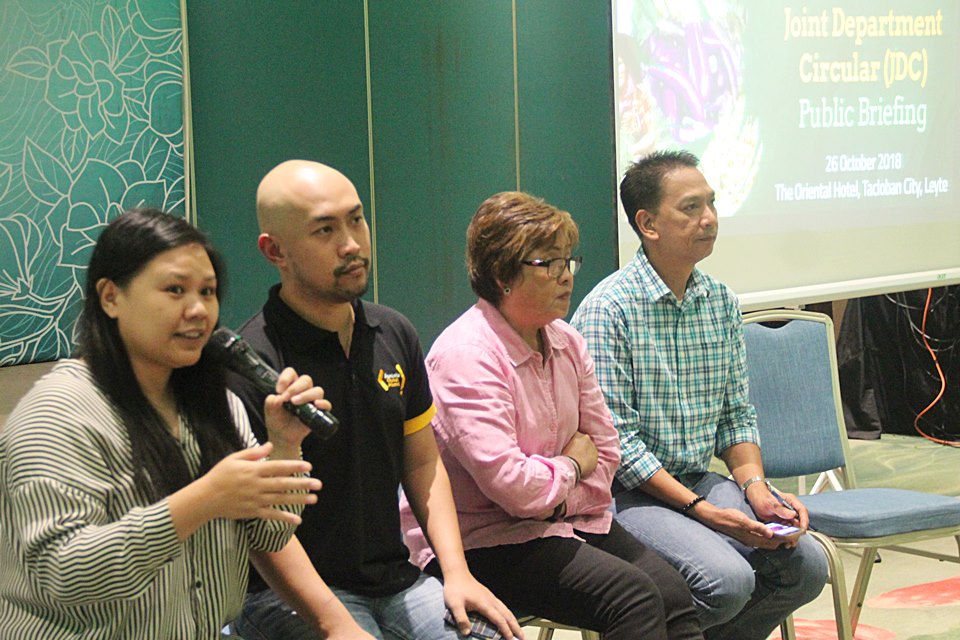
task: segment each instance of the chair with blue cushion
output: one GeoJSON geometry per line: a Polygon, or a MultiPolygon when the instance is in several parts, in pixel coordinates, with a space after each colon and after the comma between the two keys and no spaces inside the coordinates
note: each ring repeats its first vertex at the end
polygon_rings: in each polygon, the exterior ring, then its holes
{"type": "Polygon", "coordinates": [[[750,401],[756,406],[765,474],[772,478],[793,478],[830,472],[844,484],[843,489],[800,496],[810,515],[811,533],[824,548],[829,563],[836,622],[840,640],[851,640],[855,631],[879,548],[883,548],[960,564],[960,499],[894,488],[856,488],[855,473],[847,464],[848,446],[842,410],[832,320],[820,313],[778,310],[744,315],[744,329],[750,386],[750,401]],[[840,549],[861,553],[858,573],[848,602],[840,549]],[[956,556],[907,547],[902,545],[953,536],[959,548],[956,556]]]}

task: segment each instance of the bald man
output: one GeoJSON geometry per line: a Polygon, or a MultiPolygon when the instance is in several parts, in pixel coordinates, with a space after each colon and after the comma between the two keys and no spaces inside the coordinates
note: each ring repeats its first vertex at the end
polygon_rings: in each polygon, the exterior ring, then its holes
{"type": "MultiPolygon", "coordinates": [[[[297,535],[315,567],[364,630],[377,638],[419,640],[458,638],[457,629],[443,622],[448,607],[464,634],[471,628],[466,611],[476,611],[492,621],[505,637],[523,636],[512,613],[469,573],[464,556],[451,490],[429,423],[435,412],[417,334],[407,319],[392,309],[360,300],[367,288],[370,259],[370,236],[361,201],[353,184],[339,170],[314,162],[292,159],[272,169],[257,189],[258,246],[263,256],[277,268],[281,281],[271,289],[265,306],[239,330],[255,349],[277,369],[291,365],[323,387],[341,427],[328,441],[309,435],[302,444],[303,455],[323,482],[317,503],[306,508],[297,535]],[[444,584],[418,571],[401,539],[397,487],[401,485],[438,558],[443,574],[444,584]]],[[[258,576],[252,576],[250,593],[237,627],[245,638],[308,639],[319,638],[258,576]]],[[[232,378],[229,385],[245,402],[255,433],[265,435],[262,418],[263,394],[246,381],[232,378]]]]}

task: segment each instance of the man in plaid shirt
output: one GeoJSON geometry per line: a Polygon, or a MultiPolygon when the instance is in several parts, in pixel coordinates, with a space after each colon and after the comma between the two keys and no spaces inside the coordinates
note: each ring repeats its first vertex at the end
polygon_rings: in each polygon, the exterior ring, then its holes
{"type": "Polygon", "coordinates": [[[733,292],[694,266],[712,252],[718,227],[714,193],[699,170],[697,157],[685,151],[657,152],[632,164],[620,184],[621,202],[642,245],[632,261],[597,285],[582,303],[570,322],[585,336],[604,395],[620,435],[622,461],[613,483],[618,522],[675,566],[684,575],[692,592],[707,639],[764,640],[790,612],[819,595],[827,577],[826,560],[817,542],[805,536],[793,541],[773,536],[763,522],[780,522],[806,528],[809,520],[804,505],[792,495],[778,493],[765,479],[760,453],[755,410],[750,404],[739,305],[733,292]],[[713,454],[722,458],[734,480],[708,471],[713,454]]]}

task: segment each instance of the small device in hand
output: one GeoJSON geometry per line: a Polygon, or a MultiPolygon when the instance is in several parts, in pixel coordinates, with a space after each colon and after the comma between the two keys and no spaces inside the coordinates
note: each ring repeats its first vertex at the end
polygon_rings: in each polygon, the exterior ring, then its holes
{"type": "Polygon", "coordinates": [[[795,541],[807,531],[798,527],[775,522],[765,523],[765,526],[772,531],[774,537],[790,541],[795,541]]]}
{"type": "MultiPolygon", "coordinates": [[[[503,640],[503,636],[499,632],[498,627],[482,616],[473,612],[469,612],[468,616],[471,626],[471,631],[469,637],[484,640],[503,640]]],[[[458,628],[457,623],[451,611],[448,609],[445,614],[444,620],[446,624],[454,628],[458,628]]]]}

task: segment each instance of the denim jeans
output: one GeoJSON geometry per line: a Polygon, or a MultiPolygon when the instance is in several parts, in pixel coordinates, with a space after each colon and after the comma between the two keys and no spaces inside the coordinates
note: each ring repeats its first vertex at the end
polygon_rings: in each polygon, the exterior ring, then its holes
{"type": "MultiPolygon", "coordinates": [[[[376,638],[384,640],[459,640],[456,628],[445,625],[443,620],[446,607],[444,603],[441,583],[435,578],[423,574],[411,587],[395,595],[380,597],[363,596],[338,588],[330,587],[361,627],[376,638]]],[[[242,614],[236,621],[236,629],[245,640],[322,640],[317,632],[305,624],[300,617],[271,590],[248,595],[242,614]]]]}
{"type": "MultiPolygon", "coordinates": [[[[795,549],[760,550],[748,547],[729,537],[714,531],[644,493],[639,489],[617,493],[615,502],[617,522],[673,565],[685,578],[691,590],[707,640],[764,640],[791,612],[818,596],[827,578],[826,558],[819,544],[810,536],[803,536],[795,549]]],[[[756,518],[736,483],[715,473],[707,473],[689,488],[718,507],[738,509],[752,518],[756,518]]]]}

